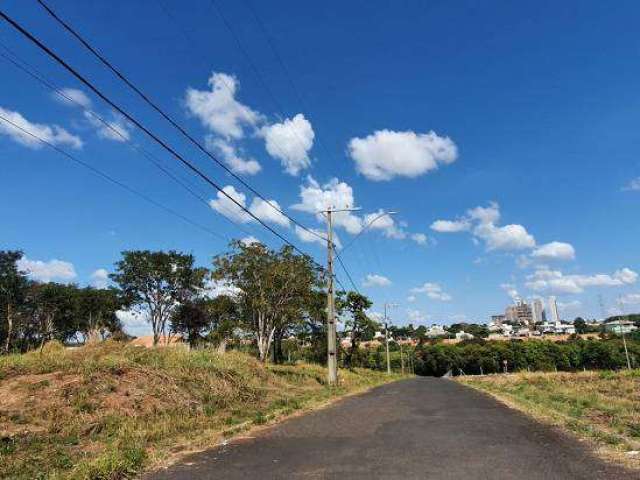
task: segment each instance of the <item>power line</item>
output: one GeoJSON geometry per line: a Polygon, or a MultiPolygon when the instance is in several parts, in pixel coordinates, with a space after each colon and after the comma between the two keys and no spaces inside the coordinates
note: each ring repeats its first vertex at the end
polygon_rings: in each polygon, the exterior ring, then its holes
{"type": "Polygon", "coordinates": [[[337,259],[354,289],[357,293],[361,293],[360,292],[357,286],[346,267],[340,255],[336,249],[335,254],[337,259]]]}
{"type": "Polygon", "coordinates": [[[189,161],[183,157],[169,145],[110,99],[88,80],[78,72],[42,42],[2,11],[0,11],[0,16],[14,28],[62,66],[76,78],[108,104],[141,130],[172,155],[190,170],[234,203],[236,206],[244,211],[269,231],[302,255],[307,255],[295,245],[259,218],[243,205],[225,191],[216,183],[189,161]]]}
{"type": "Polygon", "coordinates": [[[0,120],[26,135],[28,135],[39,142],[47,146],[76,163],[90,170],[95,174],[153,205],[178,218],[226,242],[230,241],[218,233],[194,221],[174,210],[156,201],[144,194],[123,183],[97,168],[88,163],[83,161],[64,150],[40,137],[32,132],[18,125],[0,114],[0,120]]]}
{"type": "MultiPolygon", "coordinates": [[[[133,142],[117,128],[116,128],[93,110],[83,105],[75,99],[67,95],[61,90],[46,79],[42,73],[37,71],[34,67],[21,60],[22,64],[18,61],[4,53],[0,52],[0,56],[39,83],[66,101],[73,103],[85,112],[94,118],[104,126],[124,141],[127,142],[132,149],[142,155],[151,163],[160,170],[172,180],[183,188],[198,200],[210,209],[210,206],[206,199],[196,192],[188,185],[174,174],[171,170],[163,166],[158,158],[141,146],[133,142]]],[[[235,221],[223,214],[222,217],[244,233],[249,235],[251,234],[235,221]]],[[[6,45],[0,43],[0,46],[11,55],[16,56],[6,45]]]]}
{"type": "MultiPolygon", "coordinates": [[[[72,27],[55,13],[43,0],[36,0],[53,19],[57,22],[75,38],[103,64],[150,106],[202,152],[210,158],[246,188],[265,202],[272,208],[295,224],[309,233],[317,236],[318,234],[295,219],[273,204],[247,182],[235,173],[206,149],[203,145],[190,134],[170,116],[166,113],[149,98],[150,97],[134,84],[108,60],[102,55],[72,27]]],[[[4,14],[1,15],[15,27],[19,27],[15,22],[11,20],[4,14]]],[[[220,189],[220,191],[233,201],[240,207],[240,204],[220,189]]],[[[29,33],[20,28],[21,33],[29,33]]]]}

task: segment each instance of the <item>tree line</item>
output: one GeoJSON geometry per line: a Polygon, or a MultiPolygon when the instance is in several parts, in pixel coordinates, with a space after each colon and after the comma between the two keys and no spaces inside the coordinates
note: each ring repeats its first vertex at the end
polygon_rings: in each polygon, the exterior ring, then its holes
{"type": "MultiPolygon", "coordinates": [[[[230,346],[251,350],[262,362],[284,360],[287,341],[292,339],[307,361],[326,362],[326,307],[325,272],[309,256],[297,254],[289,247],[273,250],[260,243],[232,241],[228,252],[214,258],[210,269],[197,266],[193,255],[176,251],[123,251],[110,276],[113,286],[103,289],[51,282],[44,283],[31,280],[28,272],[19,269],[22,251],[0,251],[0,341],[3,353],[20,352],[39,347],[49,340],[80,343],[93,339],[126,338],[118,313],[126,310],[142,317],[150,324],[154,345],[173,335],[180,335],[191,347],[209,346],[223,351],[230,346]]],[[[351,366],[361,341],[370,338],[379,326],[365,312],[372,305],[369,299],[355,292],[337,292],[336,309],[352,335],[351,347],[346,353],[344,365],[351,366]]]]}

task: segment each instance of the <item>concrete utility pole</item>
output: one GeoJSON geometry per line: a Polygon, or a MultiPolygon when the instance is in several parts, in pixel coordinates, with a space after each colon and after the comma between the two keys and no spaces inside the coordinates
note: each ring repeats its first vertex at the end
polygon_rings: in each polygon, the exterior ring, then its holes
{"type": "Polygon", "coordinates": [[[622,337],[625,353],[628,370],[632,369],[626,341],[626,338],[622,324],[622,320],[624,316],[624,312],[623,303],[621,298],[618,299],[619,307],[620,311],[622,315],[620,316],[619,325],[620,333],[622,337]]]}
{"type": "Polygon", "coordinates": [[[335,245],[333,241],[333,232],[332,213],[338,212],[355,211],[359,208],[348,209],[350,208],[340,209],[329,208],[323,212],[327,218],[327,248],[328,252],[327,269],[328,280],[327,281],[327,338],[328,346],[327,350],[328,384],[331,386],[336,386],[338,381],[337,356],[337,334],[335,308],[334,276],[333,269],[333,252],[335,245]]]}
{"type": "Polygon", "coordinates": [[[397,307],[397,304],[390,304],[385,302],[384,307],[384,313],[385,335],[386,353],[387,373],[391,375],[391,370],[389,350],[388,322],[388,307],[397,307]]]}
{"type": "Polygon", "coordinates": [[[328,371],[328,383],[331,387],[337,385],[337,362],[336,349],[337,337],[335,313],[334,285],[333,266],[333,251],[332,210],[326,210],[328,231],[327,240],[328,257],[327,266],[328,275],[327,308],[327,323],[328,357],[327,361],[328,371]]]}

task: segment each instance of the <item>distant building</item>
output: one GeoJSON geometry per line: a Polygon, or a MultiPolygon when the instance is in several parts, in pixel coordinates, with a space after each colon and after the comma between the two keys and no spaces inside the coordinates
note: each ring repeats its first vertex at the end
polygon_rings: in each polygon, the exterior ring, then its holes
{"type": "Polygon", "coordinates": [[[615,321],[608,322],[604,324],[605,331],[609,333],[620,334],[627,334],[637,329],[633,322],[628,320],[613,320],[615,321]]]}
{"type": "Polygon", "coordinates": [[[505,315],[492,315],[491,318],[491,324],[495,324],[496,325],[501,326],[502,324],[505,320],[505,315]]]}
{"type": "Polygon", "coordinates": [[[460,331],[455,334],[456,341],[457,340],[469,340],[474,338],[475,337],[471,334],[463,331],[460,331]]]}
{"type": "Polygon", "coordinates": [[[544,309],[542,301],[539,299],[534,299],[531,305],[532,315],[532,320],[534,324],[538,324],[543,323],[544,319],[544,309]]]}
{"type": "Polygon", "coordinates": [[[560,325],[560,318],[558,312],[556,300],[556,297],[552,296],[548,299],[550,313],[551,317],[551,322],[557,325],[560,325]]]}
{"type": "Polygon", "coordinates": [[[505,321],[512,323],[530,326],[532,325],[532,314],[531,307],[525,302],[521,300],[518,300],[517,303],[508,306],[505,310],[505,321]]]}
{"type": "Polygon", "coordinates": [[[448,334],[448,333],[441,325],[433,324],[427,329],[426,334],[427,337],[432,338],[449,335],[448,334]]]}

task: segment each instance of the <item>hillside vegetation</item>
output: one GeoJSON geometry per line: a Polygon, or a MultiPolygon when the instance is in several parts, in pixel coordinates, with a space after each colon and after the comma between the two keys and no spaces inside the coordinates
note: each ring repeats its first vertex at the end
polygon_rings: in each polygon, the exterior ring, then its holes
{"type": "Polygon", "coordinates": [[[336,396],[365,389],[395,378],[378,372],[358,369],[340,372],[341,385],[334,390],[324,386],[326,370],[319,365],[267,366],[252,357],[238,352],[219,354],[209,350],[190,351],[185,348],[143,349],[108,341],[100,344],[69,350],[54,341],[39,351],[0,357],[0,478],[23,479],[45,478],[66,479],[111,479],[133,476],[137,472],[169,461],[187,451],[213,445],[222,439],[248,427],[324,402],[336,396]]]}
{"type": "Polygon", "coordinates": [[[568,429],[582,438],[593,441],[596,448],[603,456],[620,460],[631,467],[640,468],[640,370],[622,371],[581,372],[575,373],[520,373],[505,375],[470,376],[456,377],[460,382],[493,395],[511,406],[533,416],[539,420],[568,429]]]}

